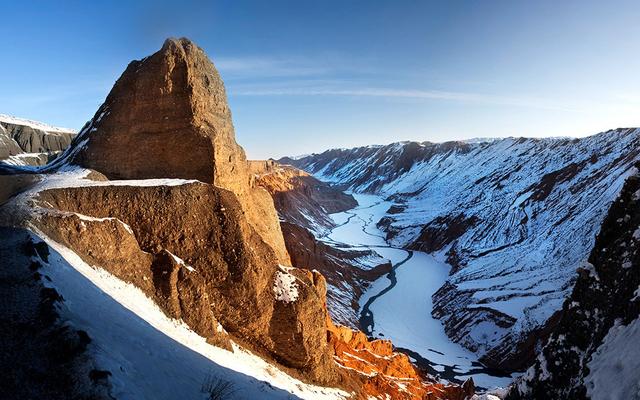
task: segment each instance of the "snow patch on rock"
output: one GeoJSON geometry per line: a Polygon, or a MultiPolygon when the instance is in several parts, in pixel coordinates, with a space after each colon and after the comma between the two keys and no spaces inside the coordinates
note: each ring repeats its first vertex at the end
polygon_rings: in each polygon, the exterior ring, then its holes
{"type": "Polygon", "coordinates": [[[299,294],[295,276],[286,270],[280,270],[276,272],[274,282],[273,289],[276,300],[281,301],[288,303],[295,302],[298,298],[299,294]]]}

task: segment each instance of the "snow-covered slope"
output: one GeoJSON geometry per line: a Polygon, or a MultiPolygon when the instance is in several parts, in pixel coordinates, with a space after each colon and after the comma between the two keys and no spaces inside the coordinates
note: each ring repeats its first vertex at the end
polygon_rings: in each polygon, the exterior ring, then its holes
{"type": "Polygon", "coordinates": [[[72,129],[68,128],[56,127],[42,122],[21,118],[4,114],[0,114],[0,122],[8,124],[26,126],[36,129],[51,133],[76,133],[76,131],[72,129]]]}
{"type": "Polygon", "coordinates": [[[0,114],[0,164],[7,164],[17,166],[34,166],[46,164],[69,145],[75,134],[73,130],[65,128],[54,127],[40,122],[0,114]]]}
{"type": "Polygon", "coordinates": [[[447,282],[434,296],[434,316],[441,318],[450,337],[483,356],[484,363],[509,369],[523,368],[531,360],[537,336],[544,334],[545,324],[561,306],[571,289],[576,270],[587,257],[608,207],[618,194],[625,179],[633,170],[632,163],[640,158],[640,129],[617,129],[580,139],[553,138],[543,139],[512,138],[475,142],[450,142],[441,144],[406,142],[344,150],[332,150],[302,158],[281,160],[313,173],[317,177],[357,192],[370,192],[387,196],[395,202],[380,223],[392,244],[429,252],[446,251],[454,270],[447,282]]]}
{"type": "Polygon", "coordinates": [[[535,363],[512,389],[509,399],[538,399],[542,398],[559,399],[640,399],[640,375],[638,371],[640,356],[640,272],[640,176],[634,175],[627,180],[618,199],[613,202],[598,234],[595,245],[586,263],[580,269],[578,278],[570,296],[564,303],[560,320],[545,346],[540,350],[535,363]]]}
{"type": "Polygon", "coordinates": [[[96,362],[102,368],[111,372],[111,394],[118,399],[174,399],[178,397],[191,399],[208,398],[204,390],[208,379],[217,379],[231,383],[233,392],[227,394],[239,399],[346,398],[348,394],[339,390],[309,385],[296,380],[260,358],[234,344],[232,352],[213,346],[189,328],[184,322],[168,318],[153,301],[133,285],[124,282],[97,266],[90,266],[71,250],[40,234],[52,250],[48,263],[41,272],[51,279],[49,284],[61,294],[64,300],[61,310],[62,314],[78,328],[85,330],[92,339],[96,362]]]}

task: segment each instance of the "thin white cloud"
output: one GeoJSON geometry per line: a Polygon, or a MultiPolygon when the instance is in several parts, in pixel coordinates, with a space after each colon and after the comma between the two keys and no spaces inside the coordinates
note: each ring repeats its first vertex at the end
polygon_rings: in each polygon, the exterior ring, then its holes
{"type": "Polygon", "coordinates": [[[216,57],[215,64],[222,74],[231,76],[237,78],[255,79],[265,77],[291,77],[324,75],[332,72],[331,68],[320,65],[314,65],[299,59],[293,58],[248,57],[216,57]]]}
{"type": "Polygon", "coordinates": [[[399,89],[370,87],[364,88],[350,88],[346,89],[319,87],[273,87],[269,88],[248,88],[230,91],[232,95],[239,96],[339,96],[395,98],[452,101],[452,102],[510,106],[554,110],[578,112],[582,110],[560,102],[537,98],[521,98],[486,94],[432,90],[399,89]]]}

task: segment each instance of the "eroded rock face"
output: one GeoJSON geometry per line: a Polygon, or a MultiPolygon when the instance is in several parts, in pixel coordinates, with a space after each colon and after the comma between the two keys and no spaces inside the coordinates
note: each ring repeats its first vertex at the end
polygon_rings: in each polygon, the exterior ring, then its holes
{"type": "Polygon", "coordinates": [[[227,332],[274,358],[285,366],[302,371],[315,380],[329,382],[336,379],[326,341],[326,317],[324,280],[319,275],[280,266],[272,248],[265,243],[244,217],[243,210],[234,193],[203,182],[175,186],[94,186],[45,190],[39,194],[38,201],[51,209],[38,222],[41,229],[55,240],[73,249],[90,265],[99,265],[125,281],[131,282],[157,301],[169,316],[182,319],[197,332],[214,343],[224,345],[227,340],[218,327],[218,320],[227,332]],[[293,277],[296,295],[292,301],[279,299],[273,288],[280,273],[293,277]]]}
{"type": "Polygon", "coordinates": [[[21,150],[26,153],[45,153],[58,152],[64,150],[68,147],[75,135],[73,132],[49,132],[28,126],[13,124],[4,124],[7,135],[13,139],[18,145],[21,150]]]}
{"type": "Polygon", "coordinates": [[[358,372],[363,385],[360,397],[364,399],[377,398],[384,399],[388,398],[410,400],[424,399],[431,400],[441,399],[452,400],[463,400],[473,395],[475,388],[472,380],[467,381],[464,385],[446,385],[429,379],[427,375],[416,368],[405,354],[394,351],[390,340],[369,340],[363,332],[340,326],[335,326],[329,321],[329,341],[333,350],[336,361],[343,367],[358,372]]]}
{"type": "Polygon", "coordinates": [[[266,189],[272,196],[280,218],[280,222],[285,241],[293,266],[300,268],[320,271],[327,280],[328,286],[327,296],[328,308],[332,318],[336,323],[354,328],[358,327],[359,298],[370,283],[391,270],[391,264],[371,250],[365,249],[336,248],[317,240],[336,226],[329,214],[348,210],[358,205],[356,200],[351,196],[318,180],[305,172],[293,167],[270,161],[252,161],[250,166],[258,184],[266,189]]]}
{"type": "Polygon", "coordinates": [[[237,144],[223,83],[213,64],[199,47],[187,39],[168,39],[161,50],[146,58],[130,63],[90,122],[84,127],[66,157],[69,162],[98,171],[111,179],[179,178],[194,179],[230,190],[236,194],[250,223],[260,235],[274,250],[279,261],[288,265],[289,260],[278,224],[272,222],[277,218],[270,195],[252,185],[244,150],[237,144]]]}
{"type": "Polygon", "coordinates": [[[43,165],[55,158],[57,155],[68,147],[75,136],[75,132],[61,128],[49,127],[44,124],[0,115],[0,159],[11,165],[29,165],[34,166],[43,165]]]}

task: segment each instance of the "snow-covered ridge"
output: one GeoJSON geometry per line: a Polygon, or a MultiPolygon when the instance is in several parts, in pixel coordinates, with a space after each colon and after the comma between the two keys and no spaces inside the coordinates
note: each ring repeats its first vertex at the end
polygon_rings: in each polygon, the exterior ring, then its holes
{"type": "Polygon", "coordinates": [[[555,138],[536,139],[508,138],[479,143],[452,142],[433,144],[411,142],[394,144],[378,148],[359,148],[329,151],[298,160],[294,164],[321,179],[358,192],[374,193],[391,199],[395,202],[380,222],[392,244],[432,252],[446,250],[455,271],[434,297],[434,315],[442,319],[450,337],[498,364],[518,363],[517,347],[530,333],[541,327],[562,304],[570,291],[576,268],[582,264],[593,246],[595,236],[611,203],[619,193],[626,178],[635,171],[634,163],[640,159],[640,129],[618,129],[579,139],[555,138]]]}
{"type": "Polygon", "coordinates": [[[59,127],[52,126],[41,122],[16,117],[4,114],[0,114],[0,122],[5,123],[26,126],[36,129],[42,130],[49,133],[76,133],[76,130],[71,129],[67,128],[59,127]]]}

